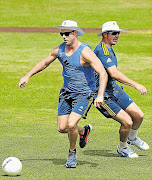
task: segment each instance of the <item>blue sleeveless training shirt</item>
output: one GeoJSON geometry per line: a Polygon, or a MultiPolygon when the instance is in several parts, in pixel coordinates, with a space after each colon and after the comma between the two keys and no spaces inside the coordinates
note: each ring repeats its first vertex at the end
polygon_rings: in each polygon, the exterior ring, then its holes
{"type": "Polygon", "coordinates": [[[59,47],[58,53],[57,57],[61,63],[63,67],[63,71],[62,74],[64,79],[64,83],[63,87],[66,91],[78,93],[84,93],[94,91],[95,93],[96,89],[95,86],[94,71],[92,67],[91,66],[87,67],[81,65],[80,62],[81,51],[85,48],[84,47],[88,46],[87,44],[83,43],[79,46],[77,50],[70,56],[67,56],[65,53],[65,43],[62,43],[59,47]]]}

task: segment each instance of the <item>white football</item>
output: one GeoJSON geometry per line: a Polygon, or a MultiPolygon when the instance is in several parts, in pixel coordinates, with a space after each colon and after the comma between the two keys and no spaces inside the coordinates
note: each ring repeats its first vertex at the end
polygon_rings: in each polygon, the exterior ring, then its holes
{"type": "Polygon", "coordinates": [[[12,176],[16,176],[17,175],[21,172],[22,168],[22,163],[21,162],[18,158],[14,157],[8,157],[7,160],[6,158],[2,164],[2,168],[6,175],[12,176]]]}

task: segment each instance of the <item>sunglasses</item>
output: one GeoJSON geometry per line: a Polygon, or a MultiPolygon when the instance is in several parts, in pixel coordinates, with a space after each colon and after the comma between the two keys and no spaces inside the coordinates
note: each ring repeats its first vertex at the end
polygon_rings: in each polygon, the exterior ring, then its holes
{"type": "Polygon", "coordinates": [[[120,32],[121,31],[109,31],[111,32],[106,32],[112,35],[117,35],[118,34],[119,36],[120,32]]]}
{"type": "Polygon", "coordinates": [[[74,30],[70,32],[63,32],[65,33],[61,32],[60,33],[61,36],[66,35],[64,36],[69,36],[70,33],[74,32],[74,30]]]}

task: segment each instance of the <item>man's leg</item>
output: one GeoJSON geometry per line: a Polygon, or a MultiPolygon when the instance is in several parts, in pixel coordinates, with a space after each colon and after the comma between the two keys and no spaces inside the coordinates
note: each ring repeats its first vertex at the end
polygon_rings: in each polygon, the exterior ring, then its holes
{"type": "Polygon", "coordinates": [[[69,115],[67,127],[68,134],[70,145],[68,158],[66,163],[66,167],[69,168],[75,168],[76,166],[76,142],[78,134],[78,129],[77,124],[81,118],[82,116],[74,112],[70,112],[72,113],[69,115]]]}
{"type": "Polygon", "coordinates": [[[71,168],[75,168],[76,166],[76,142],[79,130],[81,132],[79,133],[84,133],[84,128],[77,126],[78,121],[80,120],[82,116],[76,113],[72,112],[70,115],[66,115],[58,116],[57,127],[58,127],[58,131],[61,133],[68,133],[68,136],[70,144],[69,153],[68,158],[66,163],[66,167],[71,168]]]}
{"type": "MultiPolygon", "coordinates": [[[[58,131],[61,133],[68,133],[68,129],[67,128],[69,115],[61,115],[63,116],[58,116],[57,125],[58,131]]],[[[81,127],[77,125],[77,128],[80,135],[83,135],[85,131],[85,128],[83,127],[81,127]]]]}
{"type": "Polygon", "coordinates": [[[62,133],[68,133],[68,131],[67,127],[69,115],[61,115],[63,116],[58,116],[57,123],[57,127],[59,132],[62,133]]]}
{"type": "Polygon", "coordinates": [[[71,112],[70,116],[69,114],[68,123],[68,132],[70,144],[70,151],[73,151],[75,149],[77,137],[78,135],[78,129],[77,125],[79,121],[82,117],[82,116],[74,112],[71,112]]]}
{"type": "Polygon", "coordinates": [[[133,123],[132,128],[131,127],[128,139],[128,143],[135,145],[137,147],[142,150],[146,150],[149,149],[149,145],[145,142],[141,140],[141,139],[137,137],[138,131],[139,128],[143,120],[144,116],[144,115],[140,108],[133,102],[133,103],[129,105],[125,111],[127,112],[132,119],[133,123]]]}
{"type": "MultiPolygon", "coordinates": [[[[83,116],[82,117],[86,119],[87,115],[88,112],[91,107],[91,106],[93,102],[93,97],[87,94],[85,95],[80,95],[78,99],[75,100],[73,108],[73,112],[77,113],[78,115],[79,113],[83,116]]],[[[79,145],[82,149],[83,148],[86,146],[87,142],[87,140],[88,136],[92,130],[92,126],[89,124],[86,125],[83,127],[79,127],[77,124],[78,131],[80,136],[79,145]]]]}
{"type": "Polygon", "coordinates": [[[132,129],[137,130],[140,126],[143,120],[144,116],[144,115],[140,108],[133,102],[134,103],[132,103],[126,108],[125,112],[131,117],[133,122],[132,129]]]}
{"type": "Polygon", "coordinates": [[[125,157],[134,158],[138,157],[138,155],[132,150],[128,147],[127,138],[128,140],[129,133],[133,123],[131,118],[124,110],[120,110],[118,114],[114,117],[112,118],[117,121],[121,124],[119,131],[120,137],[119,147],[118,145],[117,150],[118,154],[119,154],[125,157]]]}
{"type": "Polygon", "coordinates": [[[130,130],[132,126],[132,120],[130,116],[123,110],[120,110],[116,116],[112,118],[117,121],[121,124],[119,131],[120,137],[120,141],[123,142],[127,142],[128,137],[130,130]]]}
{"type": "MultiPolygon", "coordinates": [[[[82,128],[78,126],[78,123],[84,114],[86,115],[86,113],[88,109],[88,104],[90,108],[90,103],[89,99],[90,95],[86,94],[86,97],[85,95],[77,94],[77,98],[71,99],[73,98],[73,94],[70,94],[71,97],[69,99],[65,99],[60,97],[59,101],[58,110],[58,131],[61,133],[68,133],[69,140],[70,144],[68,160],[67,159],[66,167],[76,167],[76,151],[75,146],[76,148],[76,142],[78,134],[83,135],[85,132],[85,128],[82,128]],[[66,113],[67,113],[67,115],[63,115],[66,113]]],[[[76,96],[75,94],[74,97],[76,96]]]]}

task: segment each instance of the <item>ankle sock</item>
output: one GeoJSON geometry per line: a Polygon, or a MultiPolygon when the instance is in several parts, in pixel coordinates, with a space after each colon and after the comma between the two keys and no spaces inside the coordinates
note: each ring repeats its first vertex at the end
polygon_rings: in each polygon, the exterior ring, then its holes
{"type": "Polygon", "coordinates": [[[125,142],[119,141],[119,146],[120,148],[124,148],[128,146],[127,142],[125,142]]]}
{"type": "Polygon", "coordinates": [[[72,150],[69,150],[69,152],[76,152],[76,149],[72,150]]]}
{"type": "Polygon", "coordinates": [[[129,138],[129,140],[133,140],[137,137],[138,129],[136,130],[130,129],[129,138]]]}

